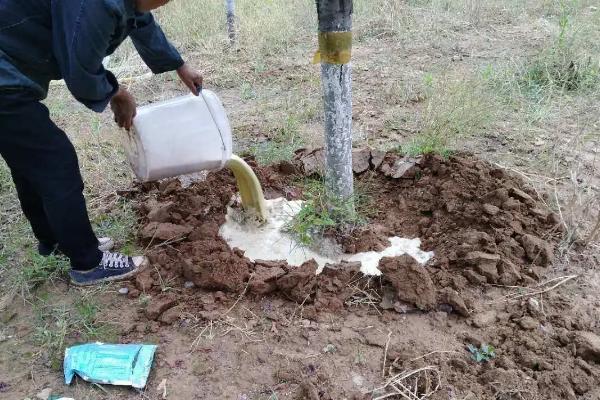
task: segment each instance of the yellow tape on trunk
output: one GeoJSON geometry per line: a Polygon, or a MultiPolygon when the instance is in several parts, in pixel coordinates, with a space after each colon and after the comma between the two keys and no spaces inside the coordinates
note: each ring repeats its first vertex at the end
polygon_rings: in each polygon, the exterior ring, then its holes
{"type": "Polygon", "coordinates": [[[252,214],[261,221],[265,221],[267,217],[266,203],[264,197],[261,185],[255,173],[245,161],[236,155],[232,155],[226,166],[232,171],[236,179],[238,188],[243,206],[246,211],[252,214]]]}
{"type": "Polygon", "coordinates": [[[352,32],[348,31],[337,31],[335,32],[319,32],[319,49],[315,54],[312,62],[315,64],[323,62],[333,64],[346,64],[350,62],[352,49],[352,32]]]}

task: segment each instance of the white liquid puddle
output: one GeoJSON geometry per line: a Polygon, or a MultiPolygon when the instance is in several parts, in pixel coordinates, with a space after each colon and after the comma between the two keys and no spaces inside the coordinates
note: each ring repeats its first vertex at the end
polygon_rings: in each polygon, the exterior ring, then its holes
{"type": "Polygon", "coordinates": [[[331,249],[327,255],[320,254],[296,242],[292,236],[284,231],[286,225],[301,209],[302,201],[288,201],[282,198],[267,201],[267,205],[269,216],[267,223],[261,225],[251,222],[241,222],[241,212],[229,207],[225,224],[221,226],[219,234],[233,248],[239,248],[245,252],[245,256],[252,260],[286,260],[290,266],[299,266],[309,260],[314,259],[319,267],[317,273],[320,273],[326,264],[336,264],[342,261],[361,262],[361,271],[366,275],[380,275],[381,273],[378,268],[379,261],[384,257],[396,257],[407,253],[420,263],[424,264],[433,256],[433,252],[425,252],[420,249],[421,242],[419,238],[411,239],[396,237],[389,238],[391,246],[380,252],[373,251],[354,254],[342,254],[340,250],[331,249]]]}

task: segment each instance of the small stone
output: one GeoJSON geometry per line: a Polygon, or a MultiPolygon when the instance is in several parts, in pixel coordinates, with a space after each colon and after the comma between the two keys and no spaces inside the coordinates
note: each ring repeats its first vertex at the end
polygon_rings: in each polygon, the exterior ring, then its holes
{"type": "Polygon", "coordinates": [[[483,207],[483,211],[488,214],[492,216],[494,216],[498,214],[500,210],[500,208],[491,204],[484,204],[483,207]]]}
{"type": "Polygon", "coordinates": [[[473,324],[475,327],[482,328],[487,327],[491,325],[496,322],[497,315],[496,311],[492,310],[490,310],[485,312],[481,313],[478,314],[473,317],[473,324]]]}
{"type": "Polygon", "coordinates": [[[172,297],[163,296],[153,300],[146,310],[146,314],[148,318],[152,320],[156,320],[162,313],[171,308],[177,303],[176,299],[172,297]]]}
{"type": "Polygon", "coordinates": [[[370,162],[373,169],[376,169],[380,167],[385,157],[385,152],[380,150],[372,150],[371,153],[371,158],[370,162]]]}
{"type": "Polygon", "coordinates": [[[194,288],[195,286],[195,284],[191,281],[186,281],[184,284],[184,288],[189,289],[194,288]]]}
{"type": "Polygon", "coordinates": [[[532,315],[536,316],[540,314],[541,308],[539,301],[533,298],[529,298],[527,302],[527,306],[529,311],[532,315]]]}
{"type": "Polygon", "coordinates": [[[366,171],[370,168],[371,151],[367,148],[364,149],[352,150],[352,168],[354,173],[359,174],[366,171]]]}
{"type": "Polygon", "coordinates": [[[416,174],[416,163],[413,161],[401,160],[397,160],[393,165],[386,168],[382,167],[382,172],[387,176],[394,179],[413,179],[416,174]]]}
{"type": "Polygon", "coordinates": [[[129,288],[125,287],[118,289],[118,293],[122,295],[127,295],[129,292],[129,288]]]}
{"type": "Polygon", "coordinates": [[[159,320],[162,324],[170,325],[179,320],[182,311],[182,307],[180,306],[176,306],[174,307],[169,309],[160,315],[159,320]]]}
{"type": "Polygon", "coordinates": [[[527,316],[522,318],[519,322],[519,324],[523,329],[528,330],[533,330],[539,326],[539,322],[533,318],[527,316]]]}
{"type": "Polygon", "coordinates": [[[334,353],[336,351],[336,347],[332,344],[328,344],[323,348],[323,352],[326,353],[334,353]]]}
{"type": "Polygon", "coordinates": [[[36,398],[42,400],[48,400],[52,393],[52,388],[45,388],[36,395],[36,398]]]}
{"type": "Polygon", "coordinates": [[[574,341],[576,348],[576,352],[578,356],[587,361],[591,361],[596,363],[600,363],[600,337],[591,332],[577,332],[574,337],[574,341]]]}

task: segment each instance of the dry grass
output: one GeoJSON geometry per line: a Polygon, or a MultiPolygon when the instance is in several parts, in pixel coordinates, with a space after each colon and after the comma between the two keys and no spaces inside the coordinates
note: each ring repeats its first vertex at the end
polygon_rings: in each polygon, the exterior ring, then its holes
{"type": "Polygon", "coordinates": [[[393,399],[418,400],[423,400],[429,398],[437,392],[441,386],[441,374],[438,368],[434,366],[427,366],[412,370],[404,371],[395,375],[388,380],[385,385],[374,390],[374,400],[393,399]]]}

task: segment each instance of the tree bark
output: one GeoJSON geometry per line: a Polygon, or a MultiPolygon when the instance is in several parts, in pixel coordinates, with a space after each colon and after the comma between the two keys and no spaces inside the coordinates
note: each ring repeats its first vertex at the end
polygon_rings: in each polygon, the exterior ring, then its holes
{"type": "Polygon", "coordinates": [[[352,96],[350,50],[353,6],[352,0],[316,0],[319,25],[319,49],[321,60],[321,73],[324,105],[326,164],[326,187],[331,200],[349,205],[349,209],[353,212],[354,208],[351,201],[354,193],[352,162],[352,96]],[[348,32],[348,35],[340,34],[338,32],[348,32]],[[332,37],[343,38],[332,41],[332,37]],[[340,55],[346,53],[346,57],[340,55]]]}
{"type": "Polygon", "coordinates": [[[236,39],[235,22],[235,7],[234,0],[225,0],[227,13],[227,25],[228,35],[231,45],[235,44],[236,39]]]}

